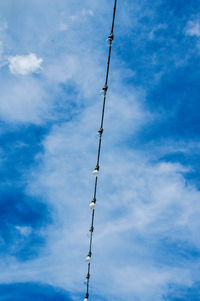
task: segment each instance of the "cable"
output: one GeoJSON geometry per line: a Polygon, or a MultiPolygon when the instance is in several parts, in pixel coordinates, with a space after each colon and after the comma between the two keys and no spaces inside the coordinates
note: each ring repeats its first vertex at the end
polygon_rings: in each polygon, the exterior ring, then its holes
{"type": "Polygon", "coordinates": [[[93,172],[94,177],[95,175],[94,195],[93,199],[89,206],[92,211],[92,217],[90,230],[90,236],[89,251],[86,260],[88,264],[88,269],[86,279],[87,284],[86,285],[86,295],[84,301],[88,301],[89,295],[90,273],[91,266],[92,246],[93,236],[94,226],[95,206],[96,202],[96,198],[98,181],[99,168],[101,149],[102,138],[103,130],[104,118],[105,112],[106,98],[108,87],[108,82],[110,66],[112,44],[114,37],[114,29],[116,12],[117,0],[115,0],[114,5],[112,24],[110,35],[108,37],[109,45],[109,49],[107,65],[106,76],[104,87],[102,88],[103,96],[103,104],[102,111],[100,128],[98,132],[99,134],[99,141],[97,159],[97,163],[95,168],[93,172]]]}

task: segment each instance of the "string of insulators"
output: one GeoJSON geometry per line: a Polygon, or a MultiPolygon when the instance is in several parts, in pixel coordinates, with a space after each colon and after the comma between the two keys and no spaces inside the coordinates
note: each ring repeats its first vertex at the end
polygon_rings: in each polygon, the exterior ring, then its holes
{"type": "Polygon", "coordinates": [[[88,265],[87,273],[86,278],[86,293],[84,301],[88,301],[89,297],[90,272],[91,266],[92,248],[92,244],[94,228],[94,221],[95,211],[96,199],[97,189],[98,179],[100,167],[99,165],[100,161],[101,146],[102,140],[102,136],[104,129],[103,130],[104,119],[105,109],[107,90],[108,92],[108,81],[110,66],[112,44],[114,37],[114,30],[115,18],[116,12],[117,0],[115,0],[114,5],[112,24],[111,31],[108,37],[109,49],[107,65],[106,77],[104,86],[102,89],[101,93],[103,96],[103,104],[102,111],[100,128],[98,132],[99,136],[99,141],[97,159],[96,167],[92,173],[95,178],[94,193],[93,199],[89,205],[89,207],[92,211],[91,226],[89,232],[90,232],[90,236],[89,251],[86,257],[86,261],[88,265]]]}

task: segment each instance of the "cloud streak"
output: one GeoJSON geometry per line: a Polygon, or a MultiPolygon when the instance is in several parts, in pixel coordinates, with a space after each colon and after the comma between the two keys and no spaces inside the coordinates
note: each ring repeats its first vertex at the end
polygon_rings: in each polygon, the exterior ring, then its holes
{"type": "MultiPolygon", "coordinates": [[[[191,16],[186,20],[176,15],[177,7],[164,7],[158,0],[153,8],[146,5],[146,1],[135,3],[129,1],[120,5],[117,22],[118,32],[115,39],[105,119],[105,125],[97,202],[97,211],[95,223],[94,250],[91,284],[92,292],[97,300],[156,301],[173,300],[180,287],[191,288],[199,281],[199,241],[198,236],[200,208],[198,186],[188,181],[187,174],[196,167],[181,161],[179,156],[177,160],[170,160],[165,156],[177,153],[184,155],[197,153],[198,141],[190,137],[190,142],[178,134],[177,125],[181,118],[188,116],[183,109],[188,104],[183,96],[180,101],[176,99],[183,84],[181,76],[177,77],[178,70],[183,75],[183,69],[192,58],[190,50],[187,54],[182,49],[190,49],[188,40],[185,36],[185,24],[191,21],[191,16]],[[170,137],[165,134],[164,125],[170,128],[170,137]],[[172,131],[170,126],[174,117],[175,124],[172,131]],[[167,14],[166,23],[162,23],[167,14]],[[156,137],[156,130],[160,136],[156,137]]],[[[83,282],[86,271],[84,260],[88,246],[87,232],[90,214],[88,206],[92,197],[93,180],[91,173],[95,164],[99,122],[102,100],[97,92],[102,88],[105,71],[107,49],[105,32],[108,28],[112,9],[107,2],[87,1],[78,5],[73,1],[53,3],[37,2],[26,4],[26,12],[20,9],[22,16],[14,31],[18,35],[28,14],[29,18],[23,37],[16,46],[14,53],[10,54],[14,42],[7,38],[2,43],[7,45],[3,52],[10,60],[10,71],[2,67],[4,88],[1,92],[0,114],[3,123],[22,134],[22,128],[29,133],[31,126],[35,125],[35,139],[28,142],[40,145],[31,153],[33,159],[29,167],[21,163],[19,170],[23,183],[24,194],[28,199],[31,195],[43,202],[51,215],[51,224],[37,229],[37,234],[43,238],[45,243],[34,258],[19,261],[15,253],[5,255],[0,261],[0,267],[3,272],[0,276],[1,283],[25,282],[30,281],[50,284],[70,291],[75,301],[84,290],[83,282]],[[47,130],[40,140],[38,132],[40,128],[47,130]],[[18,56],[20,46],[28,56],[18,56]],[[38,7],[44,13],[38,17],[38,7]]],[[[21,235],[22,244],[35,232],[35,226],[27,223],[16,224],[12,227],[21,235]]],[[[8,28],[12,27],[12,19],[8,15],[8,28]]],[[[189,35],[197,32],[190,28],[189,35]]],[[[23,136],[20,141],[24,145],[23,136]]],[[[48,213],[44,211],[44,219],[48,213]]]]}

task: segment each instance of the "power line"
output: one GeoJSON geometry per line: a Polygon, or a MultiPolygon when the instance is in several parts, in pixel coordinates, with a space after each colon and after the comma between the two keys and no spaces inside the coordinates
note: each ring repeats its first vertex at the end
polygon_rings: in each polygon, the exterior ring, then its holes
{"type": "Polygon", "coordinates": [[[89,295],[90,273],[91,266],[92,248],[92,244],[94,228],[94,220],[95,212],[96,198],[97,190],[98,178],[100,166],[99,167],[100,160],[101,148],[103,129],[105,110],[106,98],[108,87],[108,82],[110,66],[112,44],[114,37],[114,32],[115,18],[116,12],[117,0],[115,0],[114,5],[112,23],[110,35],[108,36],[109,48],[108,59],[107,64],[106,77],[104,87],[102,88],[103,98],[103,104],[102,111],[100,128],[98,132],[99,136],[99,141],[97,159],[97,163],[95,168],[93,172],[92,172],[95,177],[94,194],[93,200],[92,201],[89,206],[92,211],[91,226],[89,232],[90,230],[90,237],[89,250],[88,254],[86,258],[86,262],[88,263],[88,269],[86,279],[87,284],[86,285],[86,295],[84,301],[88,301],[89,295]]]}

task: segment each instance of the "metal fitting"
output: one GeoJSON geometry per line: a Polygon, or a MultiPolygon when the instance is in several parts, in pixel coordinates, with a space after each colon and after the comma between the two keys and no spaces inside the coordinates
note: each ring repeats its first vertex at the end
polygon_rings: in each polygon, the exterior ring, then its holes
{"type": "Polygon", "coordinates": [[[111,42],[112,42],[114,38],[114,34],[112,33],[108,36],[108,40],[111,42]]]}
{"type": "Polygon", "coordinates": [[[98,132],[100,136],[101,135],[103,134],[103,128],[100,128],[98,132]]]}

